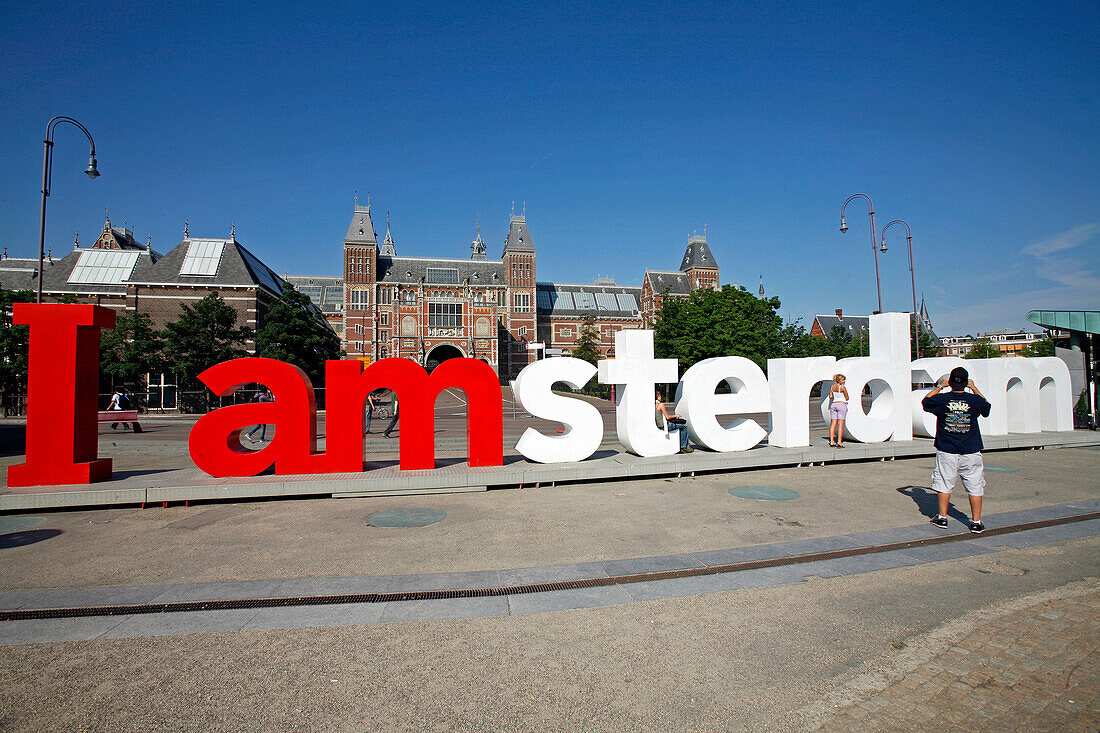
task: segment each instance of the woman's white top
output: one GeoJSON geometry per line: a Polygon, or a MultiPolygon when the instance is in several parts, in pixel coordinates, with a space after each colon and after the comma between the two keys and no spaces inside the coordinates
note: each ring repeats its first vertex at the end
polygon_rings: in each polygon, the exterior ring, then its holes
{"type": "Polygon", "coordinates": [[[848,399],[844,392],[840,388],[839,386],[834,386],[832,390],[832,399],[833,403],[847,403],[848,399]]]}

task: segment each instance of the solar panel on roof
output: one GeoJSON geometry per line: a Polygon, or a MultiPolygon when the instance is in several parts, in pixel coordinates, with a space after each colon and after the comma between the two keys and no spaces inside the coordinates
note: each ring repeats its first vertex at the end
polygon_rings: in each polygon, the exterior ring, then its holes
{"type": "Polygon", "coordinates": [[[592,293],[584,292],[577,292],[573,294],[577,310],[595,310],[595,300],[592,293]]]}
{"type": "Polygon", "coordinates": [[[71,283],[88,284],[116,284],[129,279],[140,253],[132,251],[102,250],[88,250],[82,252],[67,281],[71,283]]]}
{"type": "Polygon", "coordinates": [[[634,311],[638,310],[638,305],[634,295],[627,293],[621,293],[616,295],[620,309],[626,311],[634,311]]]}
{"type": "Polygon", "coordinates": [[[557,291],[553,294],[557,297],[553,297],[553,310],[557,311],[566,310],[574,310],[575,308],[572,294],[568,292],[557,291]]]}
{"type": "Polygon", "coordinates": [[[550,295],[547,291],[540,290],[536,292],[536,297],[537,307],[541,309],[548,310],[551,308],[550,295]]]}
{"type": "Polygon", "coordinates": [[[212,276],[216,274],[224,247],[224,242],[213,240],[191,240],[180,271],[180,275],[212,276]]]}
{"type": "Polygon", "coordinates": [[[619,310],[615,295],[612,293],[596,293],[595,296],[597,304],[601,310],[619,310]]]}

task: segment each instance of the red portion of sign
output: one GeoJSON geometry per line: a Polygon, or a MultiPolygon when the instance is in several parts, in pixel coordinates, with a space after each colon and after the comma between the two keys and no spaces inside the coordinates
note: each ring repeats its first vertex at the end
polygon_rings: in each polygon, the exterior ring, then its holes
{"type": "Polygon", "coordinates": [[[98,423],[97,417],[100,329],[115,327],[116,318],[114,310],[94,305],[28,304],[14,304],[13,323],[30,325],[26,439],[26,462],[9,467],[7,481],[8,487],[44,485],[86,484],[112,477],[111,459],[97,460],[98,423]]]}
{"type": "Polygon", "coordinates": [[[361,371],[361,363],[357,361],[329,361],[326,368],[327,402],[327,451],[332,462],[329,470],[336,472],[362,471],[363,405],[368,392],[380,388],[391,388],[397,395],[399,410],[400,467],[404,470],[434,468],[435,401],[441,391],[450,388],[461,389],[467,396],[467,427],[468,461],[470,466],[490,466],[503,464],[503,406],[499,381],[493,369],[479,359],[459,358],[444,361],[429,375],[423,367],[409,359],[391,358],[378,361],[361,371]]]}
{"type": "Polygon", "coordinates": [[[430,376],[424,368],[408,359],[384,359],[365,368],[359,360],[331,361],[326,364],[327,409],[325,454],[316,453],[316,404],[309,378],[296,367],[272,359],[250,358],[218,364],[198,376],[216,395],[226,396],[244,384],[261,383],[273,392],[273,403],[251,403],[227,406],[203,416],[192,429],[189,440],[192,459],[199,468],[214,476],[253,476],[274,465],[276,475],[339,472],[357,473],[363,471],[363,408],[367,393],[378,388],[390,388],[398,395],[400,465],[402,469],[434,469],[434,408],[437,395],[446,388],[462,389],[468,397],[468,427],[469,465],[474,466],[503,465],[503,404],[497,376],[486,363],[472,359],[452,359],[440,365],[430,376]],[[240,442],[240,429],[260,423],[276,425],[271,443],[258,451],[247,450],[240,442]]]}
{"type": "Polygon", "coordinates": [[[253,476],[274,465],[276,474],[324,473],[330,471],[327,456],[316,452],[316,400],[310,380],[300,368],[277,360],[262,358],[244,358],[221,363],[202,372],[197,377],[218,396],[226,396],[245,384],[258,382],[271,390],[274,402],[231,405],[215,410],[197,421],[189,436],[189,447],[193,461],[202,470],[214,476],[253,476]],[[240,442],[240,429],[257,424],[274,424],[275,432],[270,443],[259,451],[248,450],[240,442]]]}

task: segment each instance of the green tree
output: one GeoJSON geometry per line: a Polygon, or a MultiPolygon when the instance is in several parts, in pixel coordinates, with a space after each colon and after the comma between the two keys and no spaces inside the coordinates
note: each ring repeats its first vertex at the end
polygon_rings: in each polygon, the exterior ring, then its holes
{"type": "Polygon", "coordinates": [[[340,358],[340,340],[318,313],[312,309],[309,297],[290,286],[266,313],[263,325],[255,335],[257,355],[283,361],[299,367],[308,375],[315,385],[321,384],[323,378],[325,361],[340,358]]]}
{"type": "Polygon", "coordinates": [[[1053,339],[1049,335],[1041,339],[1036,340],[1022,349],[1019,355],[1025,357],[1043,357],[1055,355],[1055,347],[1053,339]]]}
{"type": "Polygon", "coordinates": [[[584,360],[596,366],[601,355],[598,349],[599,335],[594,324],[594,317],[586,314],[579,329],[579,334],[572,353],[572,357],[584,360]]]}
{"type": "MultiPolygon", "coordinates": [[[[929,333],[923,330],[919,331],[919,353],[922,358],[928,358],[937,356],[939,351],[932,339],[929,333]]],[[[913,344],[911,339],[911,356],[915,359],[917,355],[916,344],[913,344]]]]}
{"type": "Polygon", "coordinates": [[[740,288],[727,285],[718,290],[706,289],[695,290],[688,299],[670,298],[665,300],[657,316],[655,327],[655,350],[657,358],[677,358],[682,372],[703,359],[719,356],[741,356],[752,360],[764,369],[768,359],[787,356],[792,344],[799,346],[798,327],[785,326],[778,312],[780,305],[778,298],[761,299],[740,288]]]}
{"type": "Polygon", "coordinates": [[[996,358],[1001,356],[1001,353],[997,347],[992,344],[988,338],[978,338],[974,340],[972,348],[963,358],[966,359],[973,359],[996,358]]]}
{"type": "Polygon", "coordinates": [[[193,389],[198,387],[196,376],[208,367],[221,362],[245,356],[244,342],[253,336],[252,328],[236,326],[236,313],[217,293],[212,293],[192,305],[181,303],[181,316],[174,322],[166,324],[165,353],[169,370],[177,376],[180,386],[193,389]]]}
{"type": "Polygon", "coordinates": [[[0,392],[5,396],[25,393],[26,389],[29,335],[29,327],[12,323],[13,304],[34,302],[35,294],[28,290],[12,290],[0,289],[0,392]]]}
{"type": "Polygon", "coordinates": [[[137,391],[141,393],[147,374],[161,372],[164,364],[164,340],[161,334],[154,330],[151,317],[145,313],[123,311],[118,313],[115,328],[102,331],[100,349],[100,374],[111,377],[118,383],[130,385],[137,391]]]}

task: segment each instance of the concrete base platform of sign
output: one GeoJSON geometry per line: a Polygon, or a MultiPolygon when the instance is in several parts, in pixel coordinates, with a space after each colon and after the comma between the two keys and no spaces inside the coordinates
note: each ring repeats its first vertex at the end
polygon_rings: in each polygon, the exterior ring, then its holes
{"type": "MultiPolygon", "coordinates": [[[[699,474],[794,466],[928,456],[936,453],[930,439],[916,439],[911,441],[868,444],[848,443],[841,449],[825,446],[781,448],[762,445],[744,452],[714,453],[698,449],[691,454],[643,459],[618,449],[601,449],[593,457],[579,463],[534,464],[517,455],[506,456],[503,467],[471,467],[457,459],[436,459],[441,466],[432,470],[400,471],[395,454],[370,462],[362,473],[286,476],[265,475],[243,478],[212,478],[193,468],[118,472],[118,478],[92,485],[6,488],[0,494],[0,512],[93,506],[97,507],[178,502],[285,498],[386,496],[483,491],[504,488],[536,488],[543,485],[628,479],[693,476],[699,474]]],[[[1100,432],[1079,430],[1068,432],[1048,432],[985,437],[985,451],[1100,446],[1100,432]]]]}

